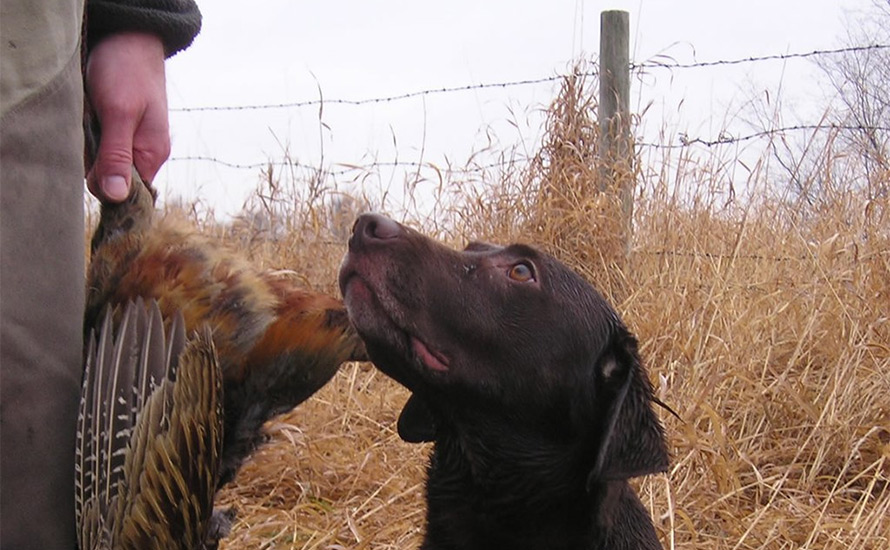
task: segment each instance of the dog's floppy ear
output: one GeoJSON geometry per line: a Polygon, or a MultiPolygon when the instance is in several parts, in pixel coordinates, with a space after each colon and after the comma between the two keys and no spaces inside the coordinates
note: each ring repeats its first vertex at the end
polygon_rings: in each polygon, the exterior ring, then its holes
{"type": "Polygon", "coordinates": [[[663,429],[652,409],[652,388],[639,359],[636,339],[623,327],[619,326],[611,344],[602,355],[596,367],[597,384],[595,399],[601,403],[600,414],[605,414],[600,425],[600,437],[594,464],[587,481],[588,488],[599,481],[620,480],[668,470],[669,460],[663,429]]]}
{"type": "Polygon", "coordinates": [[[434,442],[437,434],[437,421],[435,415],[423,399],[414,392],[409,398],[400,414],[397,425],[399,436],[405,441],[411,443],[434,442]]]}

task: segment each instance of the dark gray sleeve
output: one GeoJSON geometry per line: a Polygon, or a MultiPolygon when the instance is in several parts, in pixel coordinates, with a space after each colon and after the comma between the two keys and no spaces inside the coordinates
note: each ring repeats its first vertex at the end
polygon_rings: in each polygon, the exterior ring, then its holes
{"type": "Polygon", "coordinates": [[[163,41],[166,56],[169,57],[189,46],[201,28],[201,13],[193,0],[86,0],[86,26],[87,46],[90,50],[100,40],[107,35],[119,32],[132,31],[148,32],[156,35],[163,41]]]}

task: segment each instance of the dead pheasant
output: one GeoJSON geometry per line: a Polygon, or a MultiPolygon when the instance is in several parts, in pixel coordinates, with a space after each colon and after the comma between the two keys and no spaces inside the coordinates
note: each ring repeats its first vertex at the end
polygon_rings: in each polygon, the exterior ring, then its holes
{"type": "Polygon", "coordinates": [[[92,256],[88,273],[85,327],[94,327],[102,311],[139,297],[156,300],[165,320],[181,311],[187,333],[207,324],[218,353],[224,388],[224,436],[218,486],[230,481],[243,461],[262,440],[262,425],[272,417],[290,410],[321,388],[345,361],[365,359],[364,346],[351,327],[341,301],[325,295],[308,292],[272,272],[258,270],[232,250],[196,231],[193,227],[155,215],[155,192],[134,173],[131,195],[124,203],[102,206],[100,221],[91,244],[92,256]]]}
{"type": "Polygon", "coordinates": [[[217,486],[223,435],[222,377],[209,329],[196,332],[187,342],[182,316],[174,316],[168,339],[164,336],[163,322],[156,302],[151,301],[147,310],[140,299],[119,312],[116,330],[110,313],[106,315],[96,342],[95,333],[89,340],[77,429],[76,460],[76,514],[80,550],[142,550],[154,548],[192,550],[214,546],[221,534],[212,525],[213,499],[217,486]]]}

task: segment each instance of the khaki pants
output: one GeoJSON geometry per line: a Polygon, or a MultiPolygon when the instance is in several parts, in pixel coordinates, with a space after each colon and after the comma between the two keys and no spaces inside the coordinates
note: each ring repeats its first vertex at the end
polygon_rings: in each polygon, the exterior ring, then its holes
{"type": "Polygon", "coordinates": [[[3,550],[54,549],[70,550],[75,547],[73,475],[75,423],[82,368],[82,327],[84,279],[82,84],[79,49],[81,3],[76,0],[3,0],[1,53],[2,58],[2,114],[0,118],[0,546],[3,550]],[[27,50],[29,59],[21,59],[19,52],[27,50]],[[40,48],[52,50],[40,57],[40,48]],[[42,9],[46,18],[34,14],[42,9]]]}

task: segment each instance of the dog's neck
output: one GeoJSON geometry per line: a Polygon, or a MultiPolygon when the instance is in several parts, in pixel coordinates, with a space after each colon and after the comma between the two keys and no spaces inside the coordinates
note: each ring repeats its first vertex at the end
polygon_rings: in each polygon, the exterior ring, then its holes
{"type": "MultiPolygon", "coordinates": [[[[429,471],[428,494],[430,510],[427,539],[459,537],[466,539],[454,548],[588,548],[585,526],[594,524],[596,498],[586,491],[586,457],[581,457],[577,445],[555,427],[535,423],[531,425],[522,418],[489,417],[486,411],[474,411],[471,419],[444,419],[437,437],[429,471]],[[500,533],[529,543],[520,547],[503,546],[509,542],[493,539],[500,533]],[[462,508],[471,508],[463,513],[456,513],[462,508]]],[[[428,548],[448,547],[435,543],[428,548]]]]}
{"type": "Polygon", "coordinates": [[[650,544],[632,544],[635,538],[615,535],[630,529],[651,530],[651,520],[626,480],[586,484],[594,454],[589,442],[566,431],[567,421],[563,422],[555,412],[552,418],[527,418],[520,413],[512,415],[470,407],[458,407],[461,417],[441,418],[428,473],[427,495],[429,504],[427,533],[423,549],[454,548],[464,550],[499,548],[514,550],[546,548],[554,550],[628,549],[659,548],[657,540],[650,540],[650,544]],[[620,509],[621,517],[609,515],[620,509]]]}
{"type": "Polygon", "coordinates": [[[456,423],[446,422],[441,429],[435,445],[442,454],[460,458],[474,484],[496,493],[502,485],[515,494],[519,493],[530,503],[539,499],[543,488],[553,495],[574,497],[584,492],[588,457],[582,456],[581,443],[559,423],[542,418],[532,419],[477,410],[456,423]]]}

